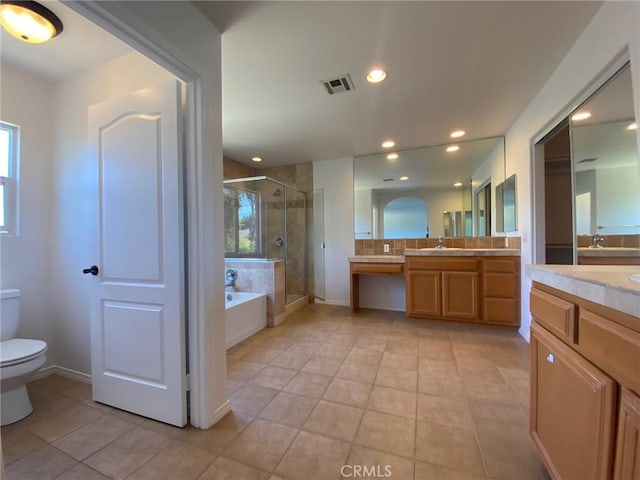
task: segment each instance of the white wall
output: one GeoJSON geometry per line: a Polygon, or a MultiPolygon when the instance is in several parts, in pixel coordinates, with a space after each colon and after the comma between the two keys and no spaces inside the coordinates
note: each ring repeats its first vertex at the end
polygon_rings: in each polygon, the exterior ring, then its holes
{"type": "Polygon", "coordinates": [[[353,207],[354,203],[353,182],[353,157],[314,162],[313,169],[314,190],[324,188],[325,236],[326,243],[325,256],[325,303],[335,305],[350,305],[349,268],[348,257],[354,255],[354,220],[353,207]]]}
{"type": "Polygon", "coordinates": [[[54,317],[51,305],[55,280],[52,275],[51,218],[53,143],[54,120],[53,109],[54,85],[31,74],[3,62],[0,105],[0,119],[20,126],[20,143],[21,153],[19,161],[19,235],[7,235],[0,237],[0,285],[4,288],[17,288],[21,290],[21,321],[18,334],[23,337],[45,340],[48,344],[47,364],[56,363],[56,352],[54,338],[54,317]]]}
{"type": "Polygon", "coordinates": [[[92,278],[82,274],[82,269],[99,262],[97,223],[97,166],[92,155],[88,150],[88,133],[87,122],[88,106],[176,78],[137,52],[133,52],[103,66],[57,85],[55,93],[55,158],[52,178],[54,191],[53,230],[54,309],[56,317],[56,331],[55,340],[59,353],[56,360],[59,366],[90,375],[91,371],[89,300],[92,278]]]}
{"type": "Polygon", "coordinates": [[[520,331],[525,338],[529,337],[530,316],[528,296],[531,284],[526,277],[525,266],[532,262],[534,246],[531,241],[533,229],[532,169],[533,141],[557,124],[581,99],[582,94],[625,49],[629,49],[634,90],[634,108],[636,118],[640,118],[640,2],[605,2],[588,26],[542,89],[516,120],[506,135],[506,176],[516,173],[518,179],[517,196],[518,232],[513,233],[522,237],[522,284],[521,313],[522,323],[520,331]]]}
{"type": "Polygon", "coordinates": [[[355,239],[370,239],[375,238],[373,233],[372,212],[372,189],[356,190],[354,202],[355,204],[355,239]]]}

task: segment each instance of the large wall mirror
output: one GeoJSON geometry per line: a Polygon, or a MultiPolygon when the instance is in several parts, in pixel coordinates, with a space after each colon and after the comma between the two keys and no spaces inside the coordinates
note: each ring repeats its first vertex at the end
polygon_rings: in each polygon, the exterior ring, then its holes
{"type": "Polygon", "coordinates": [[[636,246],[640,228],[640,178],[638,170],[639,163],[636,120],[633,109],[633,92],[630,68],[628,63],[591,98],[577,109],[570,119],[571,148],[574,177],[575,203],[575,231],[578,236],[576,243],[577,247],[585,247],[584,235],[593,240],[591,247],[613,247],[636,246]],[[596,235],[604,237],[601,241],[596,235]]]}
{"type": "Polygon", "coordinates": [[[354,158],[355,239],[382,239],[417,238],[447,236],[487,236],[496,232],[495,221],[491,219],[492,206],[485,201],[482,205],[477,201],[478,193],[489,186],[503,182],[505,177],[504,140],[503,136],[485,139],[361,156],[354,158]]]}

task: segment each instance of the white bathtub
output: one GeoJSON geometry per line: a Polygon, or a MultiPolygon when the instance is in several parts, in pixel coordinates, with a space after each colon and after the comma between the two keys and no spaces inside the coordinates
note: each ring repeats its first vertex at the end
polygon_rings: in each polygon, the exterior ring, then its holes
{"type": "Polygon", "coordinates": [[[261,330],[267,327],[266,304],[266,294],[262,293],[234,292],[225,292],[226,349],[233,346],[261,330]]]}

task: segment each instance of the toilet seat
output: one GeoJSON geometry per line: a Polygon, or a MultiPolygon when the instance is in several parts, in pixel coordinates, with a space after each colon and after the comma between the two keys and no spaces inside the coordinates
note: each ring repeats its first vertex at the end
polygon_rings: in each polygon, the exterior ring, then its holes
{"type": "Polygon", "coordinates": [[[22,363],[29,361],[43,354],[47,349],[47,345],[45,341],[30,339],[10,339],[12,340],[3,341],[0,345],[0,367],[5,367],[22,363]]]}

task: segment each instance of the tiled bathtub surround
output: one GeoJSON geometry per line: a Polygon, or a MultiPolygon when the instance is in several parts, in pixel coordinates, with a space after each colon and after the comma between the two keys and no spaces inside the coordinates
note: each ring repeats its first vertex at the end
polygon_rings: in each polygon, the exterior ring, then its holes
{"type": "MultiPolygon", "coordinates": [[[[420,238],[416,239],[397,239],[355,240],[355,255],[384,255],[384,244],[390,244],[388,255],[403,255],[406,248],[433,248],[437,246],[438,242],[438,238],[420,238]]],[[[521,237],[448,237],[444,239],[444,245],[449,248],[466,248],[471,249],[494,248],[500,248],[521,249],[521,237]]]]}
{"type": "Polygon", "coordinates": [[[244,292],[265,293],[267,296],[267,324],[271,327],[279,325],[285,320],[285,304],[286,300],[285,283],[285,262],[281,260],[243,259],[225,259],[225,269],[232,268],[238,272],[238,277],[235,283],[235,289],[239,292],[244,292]]]}

